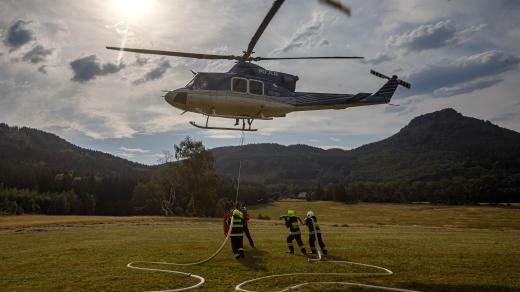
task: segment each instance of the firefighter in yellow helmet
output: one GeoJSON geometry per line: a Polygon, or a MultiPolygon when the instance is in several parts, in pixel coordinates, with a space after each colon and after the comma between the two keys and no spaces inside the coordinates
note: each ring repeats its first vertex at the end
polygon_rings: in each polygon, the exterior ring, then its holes
{"type": "Polygon", "coordinates": [[[243,213],[237,209],[232,210],[232,217],[229,218],[228,224],[231,224],[231,220],[233,220],[230,236],[231,246],[236,259],[244,258],[243,239],[244,230],[243,229],[243,213]]]}
{"type": "Polygon", "coordinates": [[[289,251],[289,253],[294,254],[294,250],[293,239],[295,239],[302,253],[306,255],[307,253],[302,241],[300,227],[298,221],[303,225],[301,218],[296,215],[295,211],[291,210],[288,210],[287,215],[280,216],[280,219],[284,218],[286,227],[289,229],[289,234],[287,238],[287,244],[289,251]]]}

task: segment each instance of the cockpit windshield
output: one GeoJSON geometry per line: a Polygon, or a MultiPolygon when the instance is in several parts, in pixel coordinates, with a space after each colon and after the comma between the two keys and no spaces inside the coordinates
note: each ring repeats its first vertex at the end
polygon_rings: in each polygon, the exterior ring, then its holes
{"type": "Polygon", "coordinates": [[[209,88],[209,84],[210,76],[209,76],[206,74],[197,74],[194,79],[193,89],[204,90],[208,90],[209,88]]]}
{"type": "Polygon", "coordinates": [[[209,89],[209,76],[208,76],[205,74],[198,74],[194,76],[194,78],[185,86],[188,88],[196,90],[205,90],[209,89]]]}
{"type": "Polygon", "coordinates": [[[196,77],[196,74],[188,83],[185,87],[191,89],[193,88],[194,81],[196,77]]]}

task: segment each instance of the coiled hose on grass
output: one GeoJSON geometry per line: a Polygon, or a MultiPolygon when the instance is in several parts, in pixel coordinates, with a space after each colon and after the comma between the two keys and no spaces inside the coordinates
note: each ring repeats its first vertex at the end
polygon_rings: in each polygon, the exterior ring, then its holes
{"type": "MultiPolygon", "coordinates": [[[[362,273],[290,273],[270,275],[247,280],[235,286],[235,291],[248,292],[253,292],[253,290],[248,290],[242,287],[245,285],[269,279],[296,276],[325,276],[360,277],[389,276],[393,274],[393,272],[386,268],[367,264],[348,261],[334,260],[323,260],[321,248],[319,244],[317,244],[318,257],[313,259],[312,257],[307,260],[311,263],[338,263],[359,266],[373,268],[382,272],[362,273]]],[[[382,286],[369,285],[365,284],[348,282],[318,281],[316,282],[309,282],[301,283],[285,288],[279,291],[288,291],[298,289],[312,284],[327,285],[338,285],[353,286],[388,291],[415,292],[415,290],[401,289],[382,286]]],[[[317,235],[317,231],[314,219],[311,218],[313,226],[315,241],[318,242],[317,235]]]]}

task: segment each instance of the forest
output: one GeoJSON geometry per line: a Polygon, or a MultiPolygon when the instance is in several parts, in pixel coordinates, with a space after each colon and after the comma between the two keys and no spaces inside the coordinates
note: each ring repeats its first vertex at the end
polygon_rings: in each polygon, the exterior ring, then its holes
{"type": "Polygon", "coordinates": [[[207,149],[202,142],[187,137],[166,151],[159,164],[148,166],[129,161],[107,153],[80,148],[55,135],[35,129],[0,124],[0,214],[58,214],[220,216],[236,196],[238,166],[241,162],[242,168],[239,196],[241,203],[248,205],[293,197],[303,192],[308,193],[307,200],[331,200],[348,203],[368,202],[449,204],[520,203],[520,134],[485,121],[463,116],[451,108],[416,117],[392,137],[350,150],[332,149],[326,150],[306,145],[253,144],[207,149]]]}

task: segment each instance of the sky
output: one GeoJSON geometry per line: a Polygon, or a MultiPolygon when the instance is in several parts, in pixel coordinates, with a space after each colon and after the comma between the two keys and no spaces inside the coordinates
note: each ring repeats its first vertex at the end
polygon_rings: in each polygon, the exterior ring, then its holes
{"type": "MultiPolygon", "coordinates": [[[[108,50],[104,46],[122,46],[151,49],[240,55],[273,2],[265,0],[249,1],[214,0],[207,1],[115,0],[66,1],[55,0],[0,0],[0,122],[15,126],[27,126],[54,133],[81,147],[103,151],[141,163],[154,164],[186,136],[201,140],[207,148],[240,144],[240,132],[200,130],[189,125],[189,121],[203,122],[201,114],[182,112],[164,102],[162,91],[183,87],[192,77],[191,69],[198,72],[227,71],[234,63],[227,60],[200,60],[124,53],[108,50]]],[[[254,48],[257,56],[325,56],[342,55],[365,56],[364,60],[324,60],[264,61],[258,64],[268,69],[298,75],[297,91],[344,93],[375,92],[385,81],[369,74],[371,68],[388,75],[395,74],[412,84],[412,90],[398,89],[390,104],[347,109],[292,113],[272,121],[254,121],[259,132],[246,134],[245,143],[306,144],[326,149],[333,148],[350,149],[394,135],[415,116],[450,107],[468,116],[477,117],[520,132],[520,97],[517,92],[520,75],[520,1],[510,0],[444,0],[434,1],[390,0],[341,0],[353,10],[351,17],[317,1],[286,0],[254,48]]],[[[220,126],[232,126],[233,120],[216,121],[220,126]]]]}

